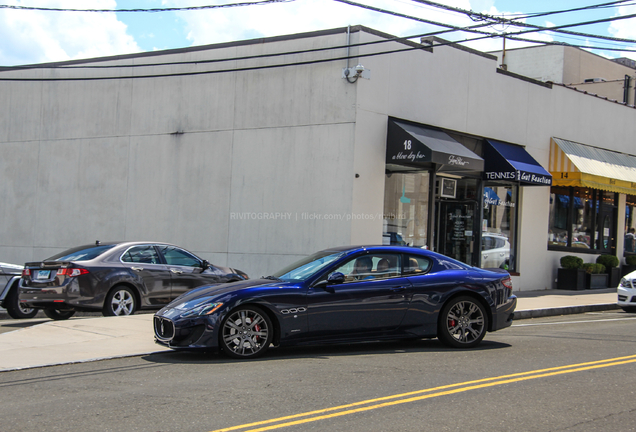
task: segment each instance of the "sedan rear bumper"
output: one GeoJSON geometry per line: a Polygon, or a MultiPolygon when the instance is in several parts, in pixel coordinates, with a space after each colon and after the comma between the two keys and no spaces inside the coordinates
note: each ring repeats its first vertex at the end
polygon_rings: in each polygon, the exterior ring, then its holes
{"type": "Polygon", "coordinates": [[[498,306],[493,314],[493,318],[491,327],[489,331],[495,331],[511,326],[514,318],[514,312],[516,308],[517,302],[517,298],[515,295],[511,295],[506,302],[498,306]]]}

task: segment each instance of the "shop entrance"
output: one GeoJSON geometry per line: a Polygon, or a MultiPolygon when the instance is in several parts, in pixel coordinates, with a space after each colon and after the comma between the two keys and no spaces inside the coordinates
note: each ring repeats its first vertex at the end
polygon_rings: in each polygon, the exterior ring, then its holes
{"type": "Polygon", "coordinates": [[[478,207],[476,201],[458,201],[438,200],[436,203],[436,214],[437,216],[435,232],[438,234],[436,240],[436,251],[442,254],[473,266],[478,265],[477,247],[476,236],[479,232],[477,213],[478,207]]]}

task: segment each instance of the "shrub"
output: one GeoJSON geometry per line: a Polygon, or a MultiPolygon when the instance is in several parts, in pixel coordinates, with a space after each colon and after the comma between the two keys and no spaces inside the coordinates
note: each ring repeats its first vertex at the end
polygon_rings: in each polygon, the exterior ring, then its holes
{"type": "Polygon", "coordinates": [[[605,273],[605,267],[603,264],[595,263],[586,263],[584,264],[583,265],[583,269],[589,274],[601,274],[605,273]]]}
{"type": "Polygon", "coordinates": [[[581,258],[574,256],[566,255],[568,256],[565,256],[561,257],[560,262],[561,267],[565,269],[577,269],[582,268],[583,264],[583,260],[581,258]]]}
{"type": "Polygon", "coordinates": [[[618,266],[620,262],[618,258],[616,256],[608,254],[603,254],[598,257],[597,256],[596,263],[598,263],[604,265],[607,270],[618,266]]]}
{"type": "Polygon", "coordinates": [[[625,257],[626,266],[627,265],[636,265],[636,255],[629,255],[625,257]]]}

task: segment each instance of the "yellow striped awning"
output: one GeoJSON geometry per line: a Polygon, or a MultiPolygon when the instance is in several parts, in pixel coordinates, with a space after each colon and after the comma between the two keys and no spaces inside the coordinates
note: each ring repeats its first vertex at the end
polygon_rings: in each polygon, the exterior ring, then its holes
{"type": "Polygon", "coordinates": [[[602,149],[553,137],[550,144],[550,153],[549,170],[553,178],[551,183],[556,186],[586,187],[614,192],[636,195],[636,156],[602,149]]]}

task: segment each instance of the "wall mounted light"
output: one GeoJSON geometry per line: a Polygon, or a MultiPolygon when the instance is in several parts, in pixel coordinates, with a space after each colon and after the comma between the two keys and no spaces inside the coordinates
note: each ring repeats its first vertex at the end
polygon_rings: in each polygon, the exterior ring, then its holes
{"type": "Polygon", "coordinates": [[[342,78],[346,79],[350,83],[355,83],[359,78],[370,79],[370,70],[365,68],[363,65],[359,64],[352,68],[343,68],[342,78]]]}

